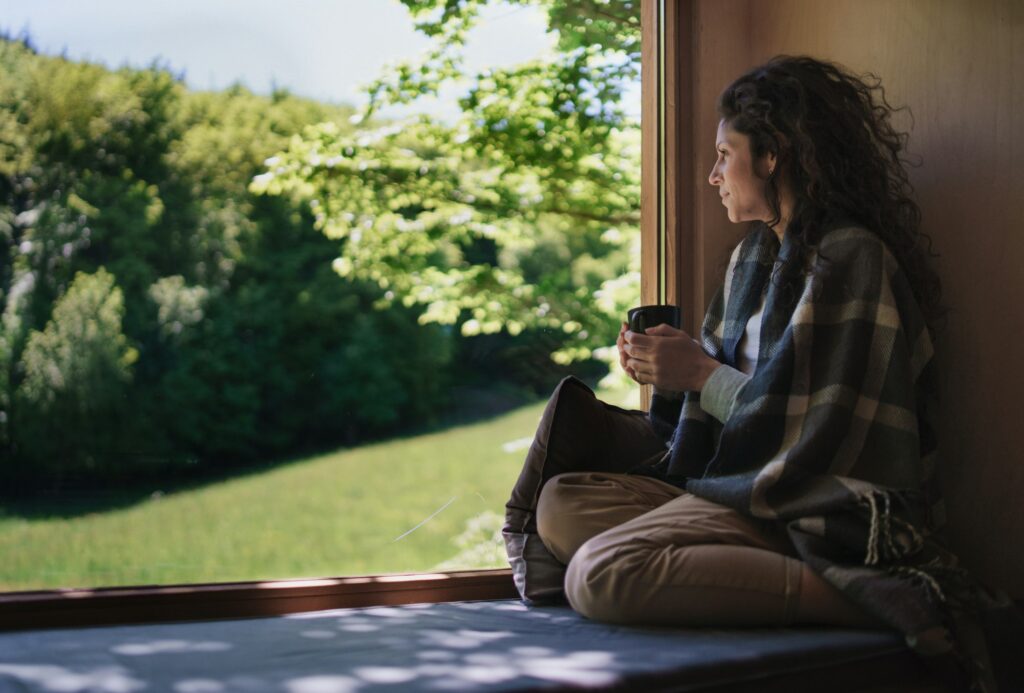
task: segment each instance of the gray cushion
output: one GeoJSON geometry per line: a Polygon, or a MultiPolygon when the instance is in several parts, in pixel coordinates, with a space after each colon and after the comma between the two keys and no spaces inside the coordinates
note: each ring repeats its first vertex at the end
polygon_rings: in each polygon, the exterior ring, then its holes
{"type": "Polygon", "coordinates": [[[291,693],[344,693],[350,691],[493,691],[584,688],[625,690],[840,691],[863,690],[870,682],[887,683],[894,690],[914,672],[916,661],[894,632],[831,628],[748,629],[663,629],[614,626],[586,620],[567,607],[527,607],[517,600],[429,604],[325,611],[270,618],[0,633],[0,690],[30,693],[128,693],[145,690],[178,693],[225,693],[267,691],[291,693]]]}

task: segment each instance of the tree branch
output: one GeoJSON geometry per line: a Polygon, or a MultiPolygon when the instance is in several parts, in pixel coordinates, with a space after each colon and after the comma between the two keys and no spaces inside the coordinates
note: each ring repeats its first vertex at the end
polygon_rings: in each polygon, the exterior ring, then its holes
{"type": "Polygon", "coordinates": [[[590,14],[602,17],[620,24],[629,25],[629,16],[618,15],[601,9],[595,5],[591,5],[589,9],[585,10],[581,9],[578,14],[580,16],[590,14]]]}
{"type": "Polygon", "coordinates": [[[581,210],[569,209],[565,209],[554,207],[547,207],[540,210],[541,213],[545,213],[556,214],[589,221],[606,222],[612,224],[638,224],[640,221],[640,214],[603,215],[588,212],[581,210]]]}

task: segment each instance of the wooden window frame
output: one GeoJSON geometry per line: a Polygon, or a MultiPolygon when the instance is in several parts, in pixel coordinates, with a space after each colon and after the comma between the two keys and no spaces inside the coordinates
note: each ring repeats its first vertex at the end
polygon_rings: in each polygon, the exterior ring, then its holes
{"type": "Polygon", "coordinates": [[[385,605],[472,600],[507,599],[518,596],[509,569],[438,573],[347,577],[307,580],[295,580],[51,590],[0,594],[0,630],[22,630],[27,629],[276,616],[302,612],[385,605]]]}
{"type": "MultiPolygon", "coordinates": [[[[0,630],[10,630],[273,616],[330,609],[417,603],[517,598],[510,569],[455,572],[220,583],[66,589],[0,593],[0,630]]],[[[696,326],[697,291],[693,261],[693,216],[695,183],[691,167],[680,164],[693,159],[692,127],[687,126],[692,107],[692,60],[680,61],[681,51],[689,48],[694,4],[688,0],[642,0],[641,219],[641,296],[643,303],[674,303],[683,308],[683,327],[691,334],[696,326]]],[[[650,392],[643,393],[645,403],[650,392]]]]}
{"type": "Polygon", "coordinates": [[[695,80],[690,39],[693,31],[693,3],[686,0],[642,0],[642,95],[655,94],[654,98],[642,98],[641,260],[641,296],[644,303],[673,303],[683,308],[683,329],[691,333],[701,324],[696,309],[702,314],[704,306],[698,306],[694,246],[695,194],[698,184],[693,167],[687,163],[694,161],[693,132],[696,124],[693,118],[695,80]]]}
{"type": "MultiPolygon", "coordinates": [[[[641,204],[641,300],[643,304],[674,304],[681,308],[683,329],[692,335],[699,326],[703,308],[699,303],[695,257],[695,196],[697,184],[693,166],[686,164],[694,160],[694,81],[692,51],[694,4],[691,0],[642,0],[642,106],[641,119],[642,141],[641,204]]],[[[644,385],[641,398],[644,409],[649,405],[651,387],[644,385]]]]}

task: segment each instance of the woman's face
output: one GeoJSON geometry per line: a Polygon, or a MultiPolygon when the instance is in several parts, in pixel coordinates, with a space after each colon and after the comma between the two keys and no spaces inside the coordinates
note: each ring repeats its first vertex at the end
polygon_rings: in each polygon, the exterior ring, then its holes
{"type": "Polygon", "coordinates": [[[775,165],[775,155],[769,154],[755,161],[752,155],[749,137],[736,131],[723,120],[718,127],[716,146],[718,157],[709,177],[709,182],[718,188],[723,204],[727,209],[729,220],[734,223],[749,221],[769,221],[774,217],[765,195],[765,181],[775,165]]]}

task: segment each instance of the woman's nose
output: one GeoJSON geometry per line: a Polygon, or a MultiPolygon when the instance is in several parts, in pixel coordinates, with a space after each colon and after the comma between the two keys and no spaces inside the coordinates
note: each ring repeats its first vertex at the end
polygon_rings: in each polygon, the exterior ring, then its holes
{"type": "Polygon", "coordinates": [[[709,175],[708,179],[710,184],[716,186],[720,184],[721,180],[721,176],[719,170],[717,162],[713,167],[709,175]]]}

